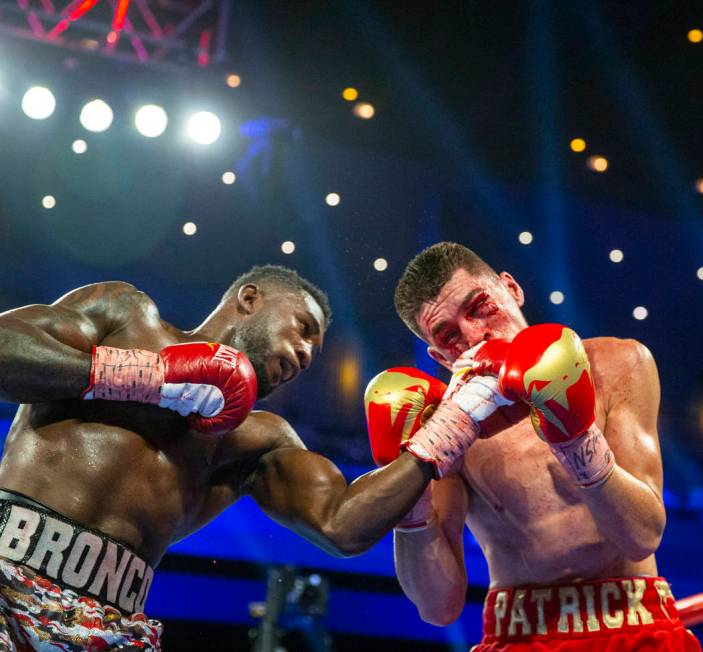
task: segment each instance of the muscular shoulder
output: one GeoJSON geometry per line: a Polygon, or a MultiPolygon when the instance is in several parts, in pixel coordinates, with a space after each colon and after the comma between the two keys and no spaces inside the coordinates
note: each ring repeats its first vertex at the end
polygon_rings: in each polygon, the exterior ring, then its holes
{"type": "Polygon", "coordinates": [[[612,337],[600,337],[587,340],[584,343],[589,359],[595,384],[609,399],[608,403],[612,403],[613,398],[633,389],[645,390],[649,387],[658,388],[658,376],[655,363],[651,353],[645,345],[634,339],[624,339],[612,337]],[[656,387],[651,386],[656,383],[656,387]]]}

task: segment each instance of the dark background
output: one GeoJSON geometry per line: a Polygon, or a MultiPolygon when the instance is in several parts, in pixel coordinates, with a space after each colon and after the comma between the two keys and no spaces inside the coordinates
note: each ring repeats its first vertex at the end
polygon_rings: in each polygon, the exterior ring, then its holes
{"type": "MultiPolygon", "coordinates": [[[[394,313],[391,294],[405,264],[420,249],[441,239],[458,240],[475,250],[497,269],[510,271],[525,288],[527,320],[566,322],[584,337],[607,335],[640,339],[656,355],[662,382],[661,436],[670,522],[660,558],[660,570],[678,581],[677,595],[703,590],[703,571],[698,560],[703,523],[703,356],[702,327],[703,198],[694,185],[703,176],[701,91],[703,45],[687,41],[688,30],[703,27],[703,4],[691,2],[530,2],[234,2],[231,10],[228,60],[210,67],[164,71],[0,36],[0,254],[2,262],[0,309],[51,301],[78,285],[115,278],[132,282],[158,302],[163,318],[184,329],[202,322],[233,278],[253,264],[289,264],[329,292],[335,316],[321,359],[304,377],[260,406],[285,416],[302,434],[310,448],[331,456],[353,476],[371,466],[361,402],[365,383],[382,368],[408,363],[441,374],[394,313]],[[209,148],[188,143],[181,133],[186,114],[202,107],[216,112],[223,121],[223,137],[209,148]],[[21,95],[34,83],[49,86],[57,97],[57,111],[45,122],[29,121],[20,110],[21,95]],[[169,112],[170,128],[157,140],[144,139],[132,126],[133,110],[145,103],[159,103],[169,112]],[[77,119],[82,104],[99,95],[116,112],[113,127],[103,135],[84,132],[77,119]],[[358,120],[340,94],[349,85],[377,108],[373,120],[358,120]],[[606,156],[610,165],[603,175],[590,171],[585,160],[592,154],[606,156]],[[73,155],[70,144],[79,136],[89,143],[86,155],[73,155]],[[585,153],[572,153],[568,141],[578,136],[588,141],[585,153]],[[223,81],[230,71],[241,75],[243,85],[231,90],[223,81]],[[198,234],[186,238],[180,227],[188,220],[198,224],[198,234]],[[231,168],[238,176],[234,186],[222,185],[221,174],[231,168]],[[340,206],[329,207],[323,199],[329,191],[341,194],[340,206]],[[614,247],[624,251],[624,261],[614,265],[607,256],[614,247]],[[388,270],[378,273],[371,264],[378,256],[388,259],[388,270]],[[535,237],[530,246],[519,244],[518,233],[527,230],[535,237]],[[40,198],[55,195],[57,207],[45,211],[40,198]],[[633,319],[635,305],[648,308],[648,319],[633,319]],[[297,244],[292,256],[280,252],[285,239],[297,244]],[[554,289],[565,293],[562,305],[549,303],[554,289]]],[[[212,531],[166,558],[162,590],[156,585],[148,607],[167,622],[167,649],[191,649],[243,639],[249,624],[244,595],[262,593],[267,563],[288,563],[332,573],[330,624],[338,650],[374,645],[379,635],[430,640],[461,646],[477,638],[477,610],[448,632],[422,625],[393,580],[389,541],[382,542],[372,561],[331,562],[306,547],[294,555],[284,533],[250,523],[259,516],[254,508],[233,508],[212,531]],[[184,589],[205,590],[211,577],[225,584],[206,590],[213,600],[234,599],[239,609],[211,619],[184,589]],[[403,614],[406,630],[370,618],[372,611],[403,614]],[[367,604],[352,627],[343,614],[367,604]],[[220,541],[230,527],[238,539],[225,547],[220,541]],[[181,591],[183,609],[167,600],[181,591]],[[221,562],[213,577],[212,556],[221,562]]],[[[477,605],[486,576],[480,570],[471,597],[477,605]]],[[[288,649],[307,649],[302,641],[293,641],[288,649]]]]}

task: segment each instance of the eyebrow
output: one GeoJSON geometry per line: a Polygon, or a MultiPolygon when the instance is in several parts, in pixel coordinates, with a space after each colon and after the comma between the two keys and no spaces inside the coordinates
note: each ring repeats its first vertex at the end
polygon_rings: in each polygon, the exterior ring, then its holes
{"type": "MultiPolygon", "coordinates": [[[[482,288],[475,288],[467,293],[462,300],[460,304],[460,308],[464,307],[479,293],[485,290],[482,288]]],[[[433,338],[449,324],[449,320],[442,320],[434,326],[431,330],[431,334],[433,338]]]]}
{"type": "MultiPolygon", "coordinates": [[[[305,310],[305,314],[306,318],[311,325],[312,335],[320,336],[322,333],[322,329],[320,324],[313,314],[309,310],[305,310]]],[[[317,349],[322,353],[322,345],[317,345],[317,349]]]]}

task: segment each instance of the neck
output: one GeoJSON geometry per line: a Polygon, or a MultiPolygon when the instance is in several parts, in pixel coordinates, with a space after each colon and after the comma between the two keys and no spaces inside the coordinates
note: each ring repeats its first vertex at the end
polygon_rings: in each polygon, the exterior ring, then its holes
{"type": "Polygon", "coordinates": [[[222,304],[220,304],[202,323],[190,332],[190,335],[200,340],[209,341],[230,345],[235,334],[240,320],[240,318],[236,311],[222,304]]]}

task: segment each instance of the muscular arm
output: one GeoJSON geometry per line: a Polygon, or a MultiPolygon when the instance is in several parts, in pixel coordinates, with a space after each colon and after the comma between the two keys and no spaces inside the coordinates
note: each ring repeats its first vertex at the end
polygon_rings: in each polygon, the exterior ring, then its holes
{"type": "Polygon", "coordinates": [[[465,566],[463,544],[463,532],[465,517],[468,510],[468,496],[466,486],[458,475],[432,483],[432,500],[437,518],[429,528],[416,532],[394,531],[394,557],[397,576],[405,594],[416,606],[421,617],[425,621],[438,626],[446,626],[458,618],[464,608],[467,586],[467,575],[465,566]]]}
{"type": "Polygon", "coordinates": [[[410,509],[417,500],[431,477],[431,467],[405,452],[392,464],[365,474],[348,485],[339,469],[328,459],[302,448],[280,447],[263,455],[245,482],[244,491],[250,494],[268,516],[307,539],[330,554],[338,556],[354,556],[362,553],[382,538],[410,509]]]}
{"type": "Polygon", "coordinates": [[[30,305],[0,314],[0,400],[18,403],[28,403],[78,397],[89,384],[92,346],[99,343],[106,335],[125,324],[130,313],[129,308],[140,293],[130,284],[118,282],[93,284],[70,292],[51,305],[30,305]]]}
{"type": "Polygon", "coordinates": [[[616,344],[620,349],[610,357],[617,368],[613,378],[604,434],[615,456],[616,467],[608,481],[599,487],[583,490],[582,495],[601,533],[620,548],[633,561],[643,560],[655,552],[661,540],[666,520],[662,496],[662,463],[657,431],[657,417],[660,394],[659,381],[655,362],[647,349],[632,339],[616,344]]]}

